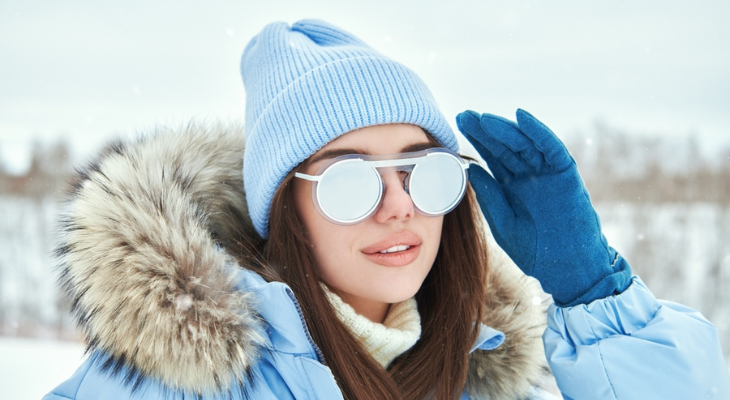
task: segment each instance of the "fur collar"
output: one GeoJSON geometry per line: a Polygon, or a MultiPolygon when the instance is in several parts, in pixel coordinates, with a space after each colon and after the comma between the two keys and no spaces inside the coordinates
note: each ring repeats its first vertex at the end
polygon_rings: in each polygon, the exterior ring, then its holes
{"type": "MultiPolygon", "coordinates": [[[[235,245],[258,239],[248,218],[242,180],[243,133],[240,127],[203,127],[191,125],[178,132],[160,132],[129,144],[113,143],[93,162],[78,172],[61,220],[61,241],[56,252],[60,265],[59,283],[71,302],[73,315],[87,338],[89,351],[100,350],[107,358],[104,366],[113,372],[125,372],[130,383],[138,385],[151,376],[172,388],[196,393],[218,392],[235,381],[245,384],[249,365],[255,363],[263,340],[258,334],[261,322],[249,295],[235,289],[234,271],[248,263],[235,245]]],[[[507,341],[495,351],[477,351],[471,355],[467,391],[475,399],[522,399],[539,376],[543,355],[539,344],[540,310],[533,303],[527,280],[509,272],[512,268],[502,262],[507,258],[496,253],[490,267],[488,311],[485,323],[505,333],[507,341]]]]}

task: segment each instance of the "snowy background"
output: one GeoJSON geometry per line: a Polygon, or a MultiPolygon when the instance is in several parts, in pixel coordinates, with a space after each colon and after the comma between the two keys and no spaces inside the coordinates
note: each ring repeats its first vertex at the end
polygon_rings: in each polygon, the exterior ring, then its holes
{"type": "Polygon", "coordinates": [[[133,137],[158,125],[178,126],[192,119],[234,121],[242,119],[245,97],[237,68],[243,46],[269,21],[318,17],[347,28],[384,53],[414,69],[428,84],[449,119],[467,108],[511,117],[517,107],[529,110],[564,138],[580,167],[603,222],[606,235],[659,297],[687,304],[702,311],[720,329],[726,356],[730,361],[730,112],[730,23],[730,3],[717,1],[588,1],[534,2],[375,0],[366,2],[318,1],[178,0],[107,2],[90,1],[0,0],[0,386],[9,399],[37,399],[72,373],[82,358],[82,346],[55,288],[51,250],[61,188],[74,166],[86,162],[103,143],[115,137],[133,137]]]}

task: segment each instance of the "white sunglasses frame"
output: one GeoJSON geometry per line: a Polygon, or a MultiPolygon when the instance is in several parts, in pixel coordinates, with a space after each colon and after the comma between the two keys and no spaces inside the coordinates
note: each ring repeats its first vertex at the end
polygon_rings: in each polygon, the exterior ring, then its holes
{"type": "Polygon", "coordinates": [[[315,175],[304,174],[296,171],[294,177],[313,182],[312,189],[312,199],[315,207],[322,217],[331,222],[338,225],[355,225],[367,219],[377,211],[382,203],[383,193],[383,183],[380,170],[385,169],[394,169],[398,171],[409,171],[408,181],[410,181],[410,174],[424,158],[438,154],[446,154],[453,157],[462,170],[462,182],[460,191],[453,202],[444,210],[433,213],[424,211],[411,196],[410,190],[406,189],[417,212],[428,217],[434,217],[444,215],[454,209],[464,197],[468,183],[468,169],[471,162],[450,149],[439,147],[435,147],[419,151],[386,155],[377,155],[349,154],[333,158],[321,166],[315,175]],[[317,185],[322,179],[326,171],[332,166],[344,162],[366,162],[368,167],[376,170],[378,179],[380,183],[377,201],[373,205],[365,214],[355,219],[346,221],[332,217],[320,205],[317,185]]]}

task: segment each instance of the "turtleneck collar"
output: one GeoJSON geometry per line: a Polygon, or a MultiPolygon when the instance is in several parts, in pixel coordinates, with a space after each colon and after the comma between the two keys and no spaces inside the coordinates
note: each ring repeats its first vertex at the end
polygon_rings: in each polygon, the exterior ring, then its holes
{"type": "Polygon", "coordinates": [[[339,319],[346,325],[355,337],[377,361],[385,368],[396,358],[411,348],[421,336],[421,322],[415,298],[411,298],[402,302],[391,304],[385,319],[382,324],[373,322],[361,315],[357,314],[353,308],[342,300],[339,296],[332,292],[323,284],[322,286],[339,319]]]}

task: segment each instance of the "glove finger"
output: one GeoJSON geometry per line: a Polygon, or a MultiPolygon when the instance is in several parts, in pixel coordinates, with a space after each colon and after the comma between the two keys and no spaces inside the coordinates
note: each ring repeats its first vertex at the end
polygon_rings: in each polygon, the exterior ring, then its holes
{"type": "Polygon", "coordinates": [[[457,115],[457,126],[467,139],[475,148],[487,163],[497,179],[501,182],[511,179],[516,174],[523,174],[530,169],[519,156],[493,136],[490,131],[485,130],[480,121],[481,115],[472,111],[467,111],[457,115]]]}
{"type": "Polygon", "coordinates": [[[500,232],[504,232],[514,225],[515,219],[515,214],[505,193],[501,186],[491,175],[478,165],[472,164],[469,168],[469,179],[483,213],[495,236],[500,232]]]}
{"type": "Polygon", "coordinates": [[[483,159],[489,168],[492,175],[500,184],[504,184],[514,180],[514,175],[511,171],[506,168],[502,162],[497,159],[486,149],[482,154],[483,159]]]}
{"type": "Polygon", "coordinates": [[[519,157],[523,166],[521,173],[526,174],[533,174],[540,171],[545,163],[543,154],[537,149],[533,141],[522,132],[516,123],[495,115],[484,113],[481,117],[480,122],[485,131],[489,132],[493,137],[509,149],[519,157]]]}
{"type": "Polygon", "coordinates": [[[555,170],[561,171],[567,169],[574,162],[567,149],[560,139],[546,126],[529,113],[521,109],[517,109],[516,115],[519,127],[525,135],[531,139],[538,150],[543,153],[546,163],[555,170]]]}
{"type": "Polygon", "coordinates": [[[456,120],[458,128],[487,164],[493,175],[499,182],[506,182],[513,179],[513,175],[498,161],[494,157],[490,151],[484,146],[480,140],[484,133],[479,121],[480,114],[473,111],[466,111],[458,114],[456,120]]]}

